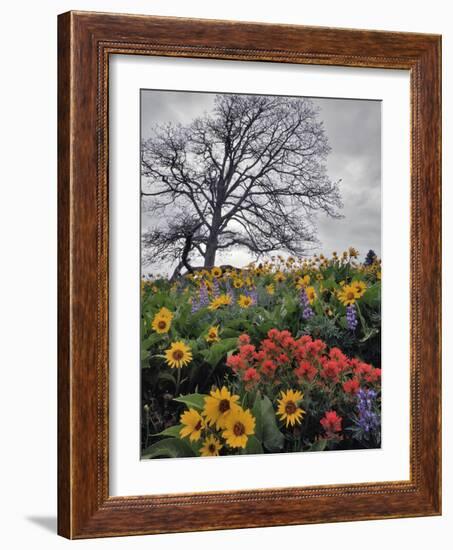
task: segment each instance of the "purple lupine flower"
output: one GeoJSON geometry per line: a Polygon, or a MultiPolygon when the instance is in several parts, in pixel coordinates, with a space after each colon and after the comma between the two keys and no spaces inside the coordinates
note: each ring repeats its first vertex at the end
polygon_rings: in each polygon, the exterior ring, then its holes
{"type": "Polygon", "coordinates": [[[302,315],[305,320],[308,320],[314,316],[314,313],[310,305],[310,303],[308,297],[304,288],[302,288],[300,292],[300,301],[303,307],[303,310],[302,315]]]}
{"type": "Polygon", "coordinates": [[[308,307],[303,310],[303,317],[306,321],[307,320],[311,319],[314,315],[314,313],[311,307],[308,307]]]}
{"type": "Polygon", "coordinates": [[[256,288],[252,288],[249,294],[253,301],[253,304],[256,305],[258,304],[258,293],[256,288]]]}
{"type": "Polygon", "coordinates": [[[192,314],[196,313],[200,308],[200,303],[196,298],[195,300],[195,296],[192,298],[191,309],[192,314]]]}
{"type": "Polygon", "coordinates": [[[217,298],[220,294],[219,284],[217,280],[218,279],[214,279],[212,285],[212,296],[213,298],[217,298]]]}
{"type": "Polygon", "coordinates": [[[346,317],[347,323],[349,330],[353,331],[357,328],[358,322],[356,314],[355,306],[352,304],[347,306],[346,311],[346,317]]]}
{"type": "Polygon", "coordinates": [[[202,280],[198,293],[198,299],[193,295],[191,309],[192,313],[195,313],[202,308],[209,306],[209,296],[207,288],[204,282],[202,280]]]}
{"type": "Polygon", "coordinates": [[[379,417],[373,410],[373,405],[377,395],[375,391],[371,389],[366,390],[361,388],[357,393],[357,404],[359,415],[358,425],[367,433],[371,432],[379,426],[379,417]]]}
{"type": "Polygon", "coordinates": [[[228,278],[225,283],[226,294],[231,298],[231,304],[234,304],[235,298],[233,290],[231,286],[231,282],[229,278],[228,278]]]}
{"type": "Polygon", "coordinates": [[[199,291],[199,308],[206,307],[209,305],[209,297],[207,288],[204,282],[201,282],[200,288],[199,291]]]}
{"type": "Polygon", "coordinates": [[[253,289],[244,289],[242,293],[246,296],[250,297],[252,299],[253,305],[257,305],[258,299],[258,294],[256,288],[251,288],[253,289]]]}
{"type": "Polygon", "coordinates": [[[365,266],[369,266],[373,264],[377,259],[377,256],[375,252],[371,249],[368,252],[366,257],[363,263],[364,263],[365,266]]]}
{"type": "Polygon", "coordinates": [[[225,286],[227,294],[231,292],[232,291],[231,282],[229,278],[227,278],[225,284],[225,286]]]}

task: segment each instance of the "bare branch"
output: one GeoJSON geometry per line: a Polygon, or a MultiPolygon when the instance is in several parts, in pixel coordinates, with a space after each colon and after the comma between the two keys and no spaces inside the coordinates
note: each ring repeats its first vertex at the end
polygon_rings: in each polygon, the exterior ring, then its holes
{"type": "Polygon", "coordinates": [[[338,217],[341,204],[339,182],[332,182],[328,177],[325,164],[330,149],[323,125],[312,102],[304,98],[234,95],[216,95],[214,110],[186,126],[170,125],[156,127],[154,135],[141,145],[142,199],[157,216],[158,226],[144,239],[144,246],[150,249],[153,259],[173,258],[188,265],[190,254],[202,255],[206,267],[214,264],[216,252],[240,245],[256,255],[282,250],[301,255],[316,241],[313,212],[322,211],[330,216],[338,217]],[[162,227],[162,218],[174,220],[162,227]]]}

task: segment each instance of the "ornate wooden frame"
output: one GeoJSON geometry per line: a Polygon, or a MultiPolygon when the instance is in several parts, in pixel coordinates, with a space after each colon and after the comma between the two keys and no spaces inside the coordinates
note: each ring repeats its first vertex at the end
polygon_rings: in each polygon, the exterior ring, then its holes
{"type": "Polygon", "coordinates": [[[58,435],[58,533],[69,538],[78,538],[402,517],[441,514],[441,309],[441,71],[441,37],[433,35],[355,30],[81,12],[70,12],[59,16],[59,90],[58,119],[59,262],[58,435]],[[410,70],[411,88],[411,420],[410,481],[149,496],[109,497],[108,444],[108,84],[109,54],[132,54],[384,68],[410,70]]]}

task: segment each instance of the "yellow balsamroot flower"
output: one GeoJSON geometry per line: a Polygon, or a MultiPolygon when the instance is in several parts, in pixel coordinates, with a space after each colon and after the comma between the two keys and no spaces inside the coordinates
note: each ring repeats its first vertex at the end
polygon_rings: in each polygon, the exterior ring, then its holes
{"type": "Polygon", "coordinates": [[[280,271],[278,271],[274,276],[274,281],[278,283],[283,282],[285,279],[285,275],[280,271]]]}
{"type": "Polygon", "coordinates": [[[240,307],[245,309],[248,308],[253,305],[253,300],[250,296],[244,295],[240,295],[239,300],[238,298],[238,303],[240,307]]]}
{"type": "Polygon", "coordinates": [[[380,280],[381,280],[381,271],[378,271],[376,274],[377,279],[380,280]]]}
{"type": "Polygon", "coordinates": [[[212,310],[216,310],[224,306],[230,305],[231,303],[231,296],[227,294],[222,294],[210,302],[210,306],[209,304],[208,309],[212,310]]]}
{"type": "Polygon", "coordinates": [[[192,353],[191,348],[181,341],[177,341],[172,343],[169,349],[165,350],[165,359],[168,366],[179,369],[189,364],[192,360],[192,353]]]}
{"type": "Polygon", "coordinates": [[[168,308],[164,307],[163,307],[157,312],[156,316],[162,317],[166,317],[167,318],[171,321],[173,318],[173,314],[168,308]]]}
{"type": "Polygon", "coordinates": [[[303,394],[298,390],[289,389],[285,392],[281,391],[281,399],[278,400],[278,408],[277,413],[282,421],[286,421],[286,428],[290,425],[300,424],[305,411],[298,406],[298,402],[302,400],[303,394]]]}
{"type": "Polygon", "coordinates": [[[350,284],[356,289],[357,295],[358,293],[358,298],[362,297],[365,293],[367,288],[366,284],[362,281],[354,281],[350,284]]]}
{"type": "Polygon", "coordinates": [[[316,292],[313,286],[312,286],[305,288],[305,292],[308,300],[310,304],[314,304],[313,303],[317,296],[316,292]]]}
{"type": "Polygon", "coordinates": [[[205,439],[201,448],[200,449],[200,456],[219,456],[219,452],[223,446],[215,436],[211,435],[205,439]]]}
{"type": "Polygon", "coordinates": [[[245,448],[249,437],[255,433],[255,419],[249,410],[244,410],[238,406],[232,412],[225,421],[225,430],[221,433],[228,445],[233,448],[245,448]]]}
{"type": "Polygon", "coordinates": [[[216,342],[220,340],[219,335],[219,327],[217,326],[211,326],[208,330],[208,332],[205,338],[206,341],[211,343],[212,342],[216,342]]]}
{"type": "Polygon", "coordinates": [[[274,295],[275,293],[275,288],[273,284],[270,284],[265,287],[266,291],[269,295],[274,295]]]}
{"type": "Polygon", "coordinates": [[[211,275],[216,278],[218,278],[222,276],[222,269],[219,267],[213,267],[211,270],[211,275]]]}
{"type": "Polygon", "coordinates": [[[359,297],[359,292],[356,287],[352,285],[344,285],[338,293],[338,297],[340,301],[343,305],[347,306],[349,305],[353,305],[359,297]]]}
{"type": "Polygon", "coordinates": [[[205,426],[205,422],[199,412],[192,408],[182,414],[180,418],[180,422],[183,426],[180,431],[180,438],[189,437],[189,441],[197,441],[200,439],[202,430],[205,426]]]}
{"type": "Polygon", "coordinates": [[[310,282],[310,276],[308,275],[304,275],[306,276],[300,277],[296,280],[296,288],[299,289],[299,290],[308,286],[310,282]]]}
{"type": "Polygon", "coordinates": [[[211,280],[207,279],[204,279],[203,282],[207,289],[210,291],[213,289],[213,285],[211,280]]]}
{"type": "Polygon", "coordinates": [[[359,252],[353,247],[349,247],[348,252],[350,257],[353,258],[357,258],[359,254],[359,252]]]}
{"type": "Polygon", "coordinates": [[[171,326],[171,318],[157,314],[153,319],[151,326],[152,326],[153,330],[160,334],[163,334],[168,332],[171,326]]]}
{"type": "Polygon", "coordinates": [[[244,284],[243,280],[239,278],[235,278],[233,281],[233,287],[237,289],[238,289],[242,288],[244,284]]]}
{"type": "Polygon", "coordinates": [[[216,389],[211,391],[209,396],[206,396],[204,405],[203,414],[206,418],[208,425],[216,425],[217,428],[224,428],[226,419],[227,419],[234,409],[238,407],[237,401],[239,400],[239,395],[232,395],[224,385],[220,390],[216,389]]]}

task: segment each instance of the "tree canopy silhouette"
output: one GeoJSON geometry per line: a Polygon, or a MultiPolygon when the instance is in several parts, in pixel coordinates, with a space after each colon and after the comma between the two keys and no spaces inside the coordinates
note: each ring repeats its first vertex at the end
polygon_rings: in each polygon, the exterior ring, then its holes
{"type": "Polygon", "coordinates": [[[156,226],[144,235],[144,243],[148,250],[148,257],[156,261],[170,258],[189,269],[189,256],[201,258],[205,267],[213,267],[217,252],[242,246],[256,257],[277,251],[286,251],[295,255],[303,255],[316,239],[316,230],[312,213],[320,211],[338,218],[341,204],[338,182],[332,182],[327,174],[325,163],[330,149],[325,131],[317,110],[309,99],[274,96],[216,95],[213,110],[194,120],[189,125],[171,124],[156,126],[153,135],[141,143],[142,199],[156,221],[156,226]]]}

